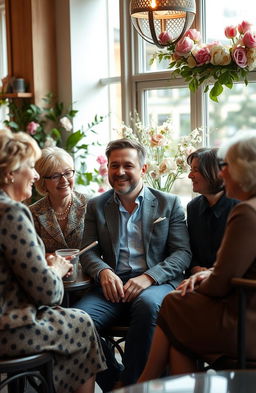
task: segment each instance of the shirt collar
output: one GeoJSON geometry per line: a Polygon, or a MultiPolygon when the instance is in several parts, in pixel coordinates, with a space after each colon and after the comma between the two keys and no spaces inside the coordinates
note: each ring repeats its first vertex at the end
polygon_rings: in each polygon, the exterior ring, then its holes
{"type": "Polygon", "coordinates": [[[212,212],[217,218],[221,216],[222,213],[226,203],[226,197],[224,193],[219,199],[216,204],[212,205],[214,206],[209,206],[209,204],[207,198],[204,196],[202,196],[200,203],[199,210],[199,214],[202,215],[207,209],[211,209],[212,212]]]}
{"type": "MultiPolygon", "coordinates": [[[[142,203],[144,198],[145,192],[145,187],[143,186],[140,192],[137,197],[136,196],[135,203],[136,203],[140,206],[142,203]]],[[[115,203],[116,203],[120,206],[118,207],[122,206],[122,204],[119,198],[117,193],[115,191],[114,194],[114,199],[115,203]]]]}

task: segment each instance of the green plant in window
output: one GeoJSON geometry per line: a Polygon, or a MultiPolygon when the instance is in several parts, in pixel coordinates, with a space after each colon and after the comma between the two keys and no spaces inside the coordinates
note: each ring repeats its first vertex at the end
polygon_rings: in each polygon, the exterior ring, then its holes
{"type": "Polygon", "coordinates": [[[90,143],[90,145],[100,145],[97,139],[97,133],[94,128],[105,120],[103,116],[95,115],[94,119],[85,127],[73,132],[73,120],[78,111],[74,109],[71,104],[67,109],[62,102],[58,102],[52,93],[48,93],[43,99],[44,105],[41,107],[37,105],[29,103],[26,101],[4,100],[1,105],[7,105],[9,110],[8,119],[4,120],[4,124],[14,132],[22,131],[30,134],[38,143],[41,148],[57,145],[64,148],[67,151],[79,162],[79,169],[75,172],[77,173],[76,180],[77,184],[88,186],[91,182],[101,184],[102,179],[98,175],[96,167],[92,172],[87,171],[87,162],[89,154],[89,145],[86,140],[89,135],[94,134],[96,139],[90,143]]]}

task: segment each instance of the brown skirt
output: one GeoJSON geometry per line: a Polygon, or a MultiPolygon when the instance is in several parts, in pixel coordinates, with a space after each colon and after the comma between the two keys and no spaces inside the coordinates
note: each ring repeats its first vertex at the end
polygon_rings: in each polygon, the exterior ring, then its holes
{"type": "Polygon", "coordinates": [[[209,363],[211,363],[216,360],[221,356],[236,357],[237,352],[236,347],[236,315],[232,316],[233,312],[228,312],[229,318],[225,318],[229,307],[227,299],[209,297],[196,292],[195,291],[182,297],[179,291],[174,291],[165,297],[159,313],[157,324],[164,332],[169,339],[172,345],[187,355],[202,359],[209,363]]]}

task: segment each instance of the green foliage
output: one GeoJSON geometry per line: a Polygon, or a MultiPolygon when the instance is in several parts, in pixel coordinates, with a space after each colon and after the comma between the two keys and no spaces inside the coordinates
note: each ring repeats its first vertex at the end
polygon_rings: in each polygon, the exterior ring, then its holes
{"type": "MultiPolygon", "coordinates": [[[[77,184],[88,186],[91,182],[95,182],[99,183],[97,170],[95,169],[91,172],[87,172],[86,160],[88,159],[89,151],[89,145],[86,141],[87,137],[92,134],[97,135],[95,128],[103,121],[105,117],[96,115],[92,121],[88,123],[86,129],[80,129],[74,132],[72,122],[78,111],[74,109],[71,104],[67,109],[62,102],[58,102],[52,93],[48,93],[43,99],[44,104],[42,108],[25,100],[3,100],[0,104],[7,105],[9,110],[9,119],[4,120],[4,124],[14,132],[22,131],[30,134],[38,143],[41,148],[57,145],[64,148],[68,152],[75,157],[78,152],[79,157],[80,167],[77,171],[77,184]],[[68,132],[69,134],[65,141],[63,137],[67,135],[68,132]]],[[[98,141],[94,140],[90,145],[99,145],[98,141]]]]}
{"type": "Polygon", "coordinates": [[[204,84],[205,86],[204,92],[209,92],[209,96],[213,101],[218,102],[218,97],[222,94],[224,86],[230,89],[233,87],[233,83],[240,80],[244,82],[247,86],[248,82],[247,77],[248,69],[244,68],[244,70],[233,63],[225,66],[218,66],[211,64],[204,65],[195,67],[189,67],[185,60],[182,59],[175,62],[171,62],[169,66],[170,69],[176,68],[172,71],[172,76],[176,77],[179,75],[184,78],[184,80],[188,82],[188,86],[191,92],[195,92],[198,88],[200,86],[204,84]],[[211,83],[214,85],[210,88],[211,83]]]}

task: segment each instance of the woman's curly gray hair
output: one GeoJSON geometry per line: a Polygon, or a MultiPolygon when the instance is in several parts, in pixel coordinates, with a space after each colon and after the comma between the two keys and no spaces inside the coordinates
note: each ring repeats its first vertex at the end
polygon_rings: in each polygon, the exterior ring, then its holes
{"type": "Polygon", "coordinates": [[[9,173],[19,169],[24,161],[32,157],[36,161],[40,158],[41,154],[41,150],[38,145],[36,141],[29,135],[23,132],[12,133],[9,129],[2,129],[0,132],[0,187],[7,183],[7,177],[9,173]]]}

